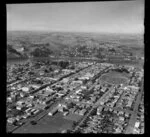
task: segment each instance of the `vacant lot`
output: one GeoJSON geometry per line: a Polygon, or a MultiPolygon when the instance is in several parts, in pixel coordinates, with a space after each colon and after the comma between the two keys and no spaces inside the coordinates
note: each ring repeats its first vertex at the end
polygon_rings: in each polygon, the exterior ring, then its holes
{"type": "Polygon", "coordinates": [[[48,116],[48,115],[44,117],[44,118],[39,121],[38,122],[36,125],[31,125],[31,124],[25,127],[17,129],[14,133],[54,133],[59,132],[59,133],[63,130],[71,128],[72,126],[73,121],[68,120],[63,118],[63,115],[60,113],[55,114],[57,115],[52,116],[48,116]]]}
{"type": "Polygon", "coordinates": [[[65,119],[73,121],[80,121],[78,120],[82,118],[83,117],[77,114],[70,113],[70,114],[64,117],[65,119]]]}

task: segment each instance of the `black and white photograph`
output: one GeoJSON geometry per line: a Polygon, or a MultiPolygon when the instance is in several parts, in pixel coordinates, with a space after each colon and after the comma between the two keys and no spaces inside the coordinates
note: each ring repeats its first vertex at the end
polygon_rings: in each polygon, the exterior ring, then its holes
{"type": "Polygon", "coordinates": [[[7,73],[6,82],[6,132],[12,134],[25,133],[34,133],[38,134],[43,133],[79,133],[84,134],[88,133],[97,134],[145,134],[144,99],[144,45],[144,32],[145,34],[144,20],[145,0],[129,0],[127,1],[97,1],[75,2],[24,3],[20,3],[6,4],[6,47],[7,61],[6,69],[7,73]]]}

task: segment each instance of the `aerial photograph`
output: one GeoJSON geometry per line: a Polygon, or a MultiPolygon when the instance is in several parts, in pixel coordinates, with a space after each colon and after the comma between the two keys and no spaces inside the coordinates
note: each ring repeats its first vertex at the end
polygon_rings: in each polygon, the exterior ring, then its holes
{"type": "Polygon", "coordinates": [[[144,99],[144,9],[145,0],[132,0],[130,1],[107,1],[69,2],[33,3],[26,3],[6,4],[7,22],[7,70],[6,93],[6,132],[11,134],[28,133],[79,133],[83,134],[87,133],[98,134],[145,134],[144,99]]]}

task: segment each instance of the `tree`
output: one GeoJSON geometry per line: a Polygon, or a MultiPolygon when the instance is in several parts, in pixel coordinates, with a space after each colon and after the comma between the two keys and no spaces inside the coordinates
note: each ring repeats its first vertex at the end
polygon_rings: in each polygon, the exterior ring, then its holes
{"type": "Polygon", "coordinates": [[[53,53],[49,48],[43,47],[41,48],[37,48],[32,52],[31,53],[32,56],[37,57],[47,57],[51,54],[53,53]]]}
{"type": "Polygon", "coordinates": [[[103,59],[105,57],[103,53],[101,53],[103,52],[98,50],[96,56],[98,58],[103,59]]]}
{"type": "Polygon", "coordinates": [[[64,61],[60,61],[59,63],[62,68],[65,69],[68,65],[69,67],[69,62],[64,61]]]}
{"type": "Polygon", "coordinates": [[[73,128],[75,128],[77,124],[78,123],[74,121],[72,127],[73,128]]]}
{"type": "Polygon", "coordinates": [[[110,52],[115,52],[117,51],[113,48],[109,49],[110,52]]]}

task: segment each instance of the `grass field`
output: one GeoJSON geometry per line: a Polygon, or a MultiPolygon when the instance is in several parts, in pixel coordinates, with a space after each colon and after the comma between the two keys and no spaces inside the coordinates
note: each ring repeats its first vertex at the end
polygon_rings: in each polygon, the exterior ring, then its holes
{"type": "Polygon", "coordinates": [[[127,84],[128,82],[128,78],[126,74],[125,73],[121,73],[112,71],[108,73],[103,75],[101,78],[102,81],[112,84],[127,84]]]}
{"type": "Polygon", "coordinates": [[[17,129],[14,133],[61,133],[62,130],[69,129],[72,127],[73,121],[65,119],[63,117],[62,113],[58,113],[53,116],[48,116],[48,115],[44,117],[44,118],[39,121],[38,122],[36,125],[31,125],[31,124],[23,128],[21,128],[17,129]]]}
{"type": "Polygon", "coordinates": [[[73,121],[77,121],[83,117],[77,114],[73,114],[71,113],[63,118],[65,118],[65,119],[73,121]]]}

